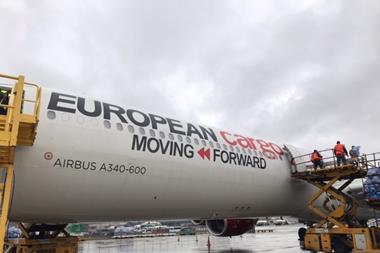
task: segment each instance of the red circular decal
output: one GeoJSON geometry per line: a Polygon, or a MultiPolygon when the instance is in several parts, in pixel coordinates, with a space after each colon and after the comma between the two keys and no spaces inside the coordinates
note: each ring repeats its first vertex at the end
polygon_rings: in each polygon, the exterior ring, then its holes
{"type": "Polygon", "coordinates": [[[49,160],[53,159],[53,154],[51,152],[47,152],[44,154],[44,158],[47,160],[49,160]]]}

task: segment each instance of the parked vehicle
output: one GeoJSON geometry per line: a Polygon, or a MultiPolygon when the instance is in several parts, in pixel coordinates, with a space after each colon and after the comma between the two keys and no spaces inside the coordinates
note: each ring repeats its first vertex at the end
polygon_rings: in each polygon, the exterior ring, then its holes
{"type": "Polygon", "coordinates": [[[256,226],[269,226],[270,225],[268,221],[266,220],[258,220],[256,224],[256,226]]]}
{"type": "Polygon", "coordinates": [[[164,226],[160,225],[161,226],[156,226],[151,228],[150,231],[153,234],[164,234],[169,233],[170,229],[168,226],[164,226]]]}
{"type": "Polygon", "coordinates": [[[286,225],[289,223],[285,220],[281,219],[277,219],[273,221],[273,224],[276,225],[286,225]]]}
{"type": "Polygon", "coordinates": [[[178,235],[194,235],[196,234],[194,229],[189,227],[184,227],[186,228],[182,228],[178,233],[178,235]]]}
{"type": "Polygon", "coordinates": [[[131,227],[119,226],[121,227],[117,227],[114,231],[114,236],[112,237],[116,238],[120,238],[124,236],[135,234],[136,234],[136,232],[134,228],[135,227],[131,227]]]}

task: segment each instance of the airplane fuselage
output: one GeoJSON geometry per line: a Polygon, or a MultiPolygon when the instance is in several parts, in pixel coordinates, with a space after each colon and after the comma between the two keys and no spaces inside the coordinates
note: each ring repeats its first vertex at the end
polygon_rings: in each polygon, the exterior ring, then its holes
{"type": "Polygon", "coordinates": [[[34,147],[17,147],[15,167],[15,184],[10,219],[17,221],[44,222],[71,222],[154,219],[170,219],[183,218],[208,219],[288,215],[307,217],[309,215],[305,208],[309,196],[315,189],[303,182],[291,179],[289,158],[281,146],[271,142],[195,124],[188,123],[150,113],[72,95],[68,93],[52,91],[43,88],[38,132],[34,147]]]}

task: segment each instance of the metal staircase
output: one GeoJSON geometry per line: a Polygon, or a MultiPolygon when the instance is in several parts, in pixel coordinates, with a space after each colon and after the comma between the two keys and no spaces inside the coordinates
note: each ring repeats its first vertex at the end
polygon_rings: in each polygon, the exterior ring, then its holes
{"type": "Polygon", "coordinates": [[[0,252],[4,251],[4,244],[8,223],[8,217],[13,189],[15,151],[17,146],[32,146],[36,137],[36,131],[38,122],[40,105],[41,89],[38,85],[26,82],[24,76],[17,77],[0,74],[1,81],[12,81],[12,85],[6,84],[9,90],[9,94],[2,94],[3,98],[5,96],[7,103],[0,103],[0,107],[3,113],[0,116],[0,169],[3,175],[3,179],[0,183],[0,189],[1,193],[0,198],[1,211],[0,222],[0,252]],[[29,109],[27,114],[26,109],[29,109]]]}

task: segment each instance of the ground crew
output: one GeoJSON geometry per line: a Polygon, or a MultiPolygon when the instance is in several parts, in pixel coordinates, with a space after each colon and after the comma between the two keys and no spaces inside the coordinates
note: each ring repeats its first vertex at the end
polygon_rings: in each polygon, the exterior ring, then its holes
{"type": "Polygon", "coordinates": [[[323,167],[323,158],[321,154],[316,150],[315,149],[311,155],[311,162],[313,163],[314,167],[315,171],[316,170],[318,166],[322,169],[323,167]]]}
{"type": "Polygon", "coordinates": [[[350,151],[349,151],[351,162],[352,160],[353,165],[357,166],[359,165],[358,162],[360,153],[359,148],[360,150],[360,146],[352,146],[350,151]]]}
{"type": "Polygon", "coordinates": [[[346,154],[348,157],[348,153],[344,145],[339,142],[341,141],[337,141],[337,142],[334,148],[334,153],[337,159],[337,164],[339,167],[342,161],[345,166],[346,162],[346,154]]]}

